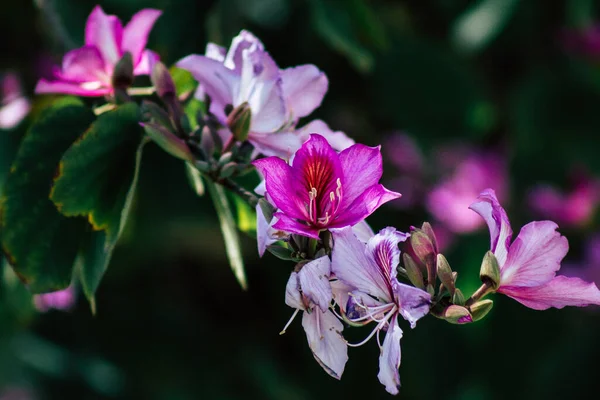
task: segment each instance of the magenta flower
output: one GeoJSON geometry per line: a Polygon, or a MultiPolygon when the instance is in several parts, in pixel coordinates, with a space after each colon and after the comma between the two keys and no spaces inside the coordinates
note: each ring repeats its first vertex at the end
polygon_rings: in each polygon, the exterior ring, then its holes
{"type": "Polygon", "coordinates": [[[0,129],[11,129],[15,127],[26,117],[30,110],[31,106],[30,101],[23,95],[21,82],[17,74],[13,73],[6,73],[2,78],[0,82],[0,129]]]}
{"type": "Polygon", "coordinates": [[[567,193],[563,193],[553,186],[547,185],[538,185],[531,190],[528,196],[528,202],[532,210],[538,215],[542,217],[558,221],[561,225],[572,226],[581,226],[591,221],[600,201],[600,182],[585,175],[578,175],[572,190],[567,193]]]}
{"type": "Polygon", "coordinates": [[[293,129],[299,118],[307,116],[320,105],[328,87],[328,80],[324,73],[313,65],[303,65],[281,70],[266,51],[259,39],[247,31],[242,31],[233,41],[228,51],[217,45],[209,44],[205,55],[190,55],[179,61],[176,66],[188,70],[200,83],[200,89],[196,94],[202,101],[207,94],[210,98],[210,112],[216,116],[223,125],[227,126],[226,106],[235,108],[247,102],[252,113],[248,139],[261,154],[268,155],[277,155],[287,158],[301,146],[304,138],[293,129]]]}
{"type": "Polygon", "coordinates": [[[359,346],[367,342],[372,336],[377,335],[377,341],[381,350],[379,361],[379,380],[390,394],[397,394],[400,383],[398,370],[400,363],[400,342],[402,331],[398,324],[398,316],[402,315],[414,329],[417,321],[428,313],[431,305],[431,296],[425,291],[398,282],[396,276],[400,255],[398,244],[406,240],[409,235],[398,231],[394,228],[389,227],[382,230],[366,243],[361,242],[349,228],[333,231],[334,244],[331,270],[346,292],[340,289],[340,284],[335,284],[335,298],[346,318],[352,323],[359,324],[375,321],[377,325],[369,336],[362,342],[353,346],[359,346]],[[383,344],[380,344],[379,333],[387,330],[383,344]]]}
{"type": "MultiPolygon", "coordinates": [[[[451,176],[432,189],[427,196],[426,203],[427,208],[434,217],[451,231],[457,233],[473,232],[481,227],[484,223],[477,216],[469,211],[468,207],[474,198],[484,189],[491,186],[497,190],[501,199],[505,198],[507,194],[507,174],[504,160],[496,154],[490,153],[472,153],[459,162],[451,176]]],[[[440,158],[444,158],[443,154],[440,158]]]]}
{"type": "Polygon", "coordinates": [[[299,311],[303,311],[302,325],[305,330],[310,348],[315,358],[325,371],[336,379],[340,379],[348,359],[346,342],[342,336],[343,325],[329,308],[332,300],[332,294],[329,280],[331,264],[329,258],[325,256],[307,263],[297,272],[292,272],[287,284],[285,301],[288,306],[297,309],[282,331],[284,333],[299,311]]]}
{"type": "Polygon", "coordinates": [[[56,68],[54,72],[54,80],[40,79],[34,92],[39,93],[61,93],[82,96],[101,96],[111,94],[113,90],[111,81],[114,68],[126,51],[132,54],[134,67],[134,75],[146,75],[150,74],[152,67],[159,57],[156,53],[145,49],[150,32],[155,22],[162,12],[154,9],[144,9],[135,14],[127,25],[123,27],[121,22],[116,16],[106,15],[100,6],[96,6],[88,18],[85,31],[85,46],[69,52],[63,58],[62,68],[56,68]]]}
{"type": "Polygon", "coordinates": [[[52,309],[67,311],[71,309],[74,305],[76,300],[75,288],[72,285],[63,290],[42,294],[34,295],[33,300],[34,304],[38,311],[42,312],[46,312],[52,309]]]}
{"type": "Polygon", "coordinates": [[[561,308],[565,306],[586,306],[592,304],[600,304],[600,292],[594,283],[589,283],[577,278],[556,275],[568,250],[568,241],[555,230],[559,227],[552,221],[535,221],[524,226],[515,240],[511,244],[512,230],[506,213],[499,203],[492,189],[485,189],[470,207],[483,218],[489,227],[491,239],[491,250],[497,258],[500,269],[500,279],[498,291],[533,309],[542,310],[552,307],[561,308]]]}
{"type": "Polygon", "coordinates": [[[254,161],[254,165],[265,178],[266,190],[272,202],[279,211],[274,215],[279,219],[272,228],[318,239],[321,230],[351,226],[363,220],[383,204],[401,196],[386,189],[379,182],[382,172],[382,161],[379,147],[372,148],[359,144],[355,144],[338,154],[322,136],[314,133],[295,154],[292,165],[277,157],[270,157],[254,161]]]}

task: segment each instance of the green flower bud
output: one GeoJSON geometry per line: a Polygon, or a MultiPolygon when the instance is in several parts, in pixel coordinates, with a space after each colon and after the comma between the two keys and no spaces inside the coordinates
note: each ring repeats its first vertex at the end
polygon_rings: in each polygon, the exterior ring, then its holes
{"type": "Polygon", "coordinates": [[[488,299],[482,300],[470,306],[471,313],[473,317],[473,321],[477,321],[483,319],[489,312],[493,306],[493,301],[488,299]]]}
{"type": "Polygon", "coordinates": [[[462,306],[456,305],[451,305],[444,310],[443,319],[453,324],[464,324],[473,322],[473,319],[468,309],[462,306]]]}
{"type": "Polygon", "coordinates": [[[448,262],[446,258],[441,254],[437,254],[437,274],[440,280],[445,287],[448,291],[451,297],[455,294],[455,283],[453,277],[452,271],[448,262]]]}
{"type": "Polygon", "coordinates": [[[154,123],[141,123],[140,125],[143,127],[147,135],[164,150],[175,157],[188,161],[193,161],[194,158],[192,153],[187,144],[182,140],[162,126],[154,123]]]}
{"type": "Polygon", "coordinates": [[[483,259],[480,271],[480,278],[483,283],[487,283],[493,290],[497,290],[500,284],[500,270],[497,259],[494,254],[489,250],[485,255],[483,259]]]}
{"type": "Polygon", "coordinates": [[[244,102],[229,113],[227,119],[226,124],[229,128],[234,136],[238,141],[244,141],[247,139],[250,127],[251,119],[252,115],[250,107],[248,103],[244,102]]]}
{"type": "Polygon", "coordinates": [[[417,288],[424,289],[425,285],[423,279],[423,274],[418,266],[409,254],[403,252],[403,261],[406,272],[409,279],[412,284],[417,288]]]}

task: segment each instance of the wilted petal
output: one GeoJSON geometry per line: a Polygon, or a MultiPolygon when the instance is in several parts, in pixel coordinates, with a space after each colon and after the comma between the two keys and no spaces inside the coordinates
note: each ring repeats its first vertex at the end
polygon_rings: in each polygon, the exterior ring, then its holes
{"type": "Polygon", "coordinates": [[[348,359],[346,342],[342,336],[343,325],[331,311],[322,312],[316,308],[310,313],[304,312],[302,323],[306,333],[309,346],[316,360],[328,374],[337,379],[341,378],[346,363],[348,359]]]}
{"type": "Polygon", "coordinates": [[[320,229],[310,226],[304,223],[289,217],[285,214],[281,213],[276,213],[274,216],[278,218],[277,223],[273,224],[273,228],[282,231],[294,234],[310,237],[314,239],[319,239],[319,235],[320,229]]]}
{"type": "Polygon", "coordinates": [[[261,133],[250,132],[248,139],[255,147],[259,153],[268,156],[275,156],[289,159],[301,146],[303,142],[301,137],[294,132],[261,133]]]}
{"type": "Polygon", "coordinates": [[[478,213],[486,222],[490,231],[491,241],[491,250],[495,255],[501,267],[506,261],[512,235],[512,230],[507,216],[505,211],[499,203],[493,189],[486,189],[479,195],[478,200],[468,207],[478,213]]]}
{"type": "Polygon", "coordinates": [[[560,267],[560,263],[568,251],[568,240],[555,230],[559,227],[552,221],[536,221],[525,225],[511,245],[505,264],[500,264],[501,270],[501,279],[500,286],[522,286],[527,287],[538,286],[551,280],[560,267]]]}
{"type": "Polygon", "coordinates": [[[114,66],[121,57],[120,45],[122,40],[123,30],[120,20],[114,16],[106,15],[99,5],[94,8],[88,19],[86,24],[85,37],[85,44],[89,46],[94,46],[99,49],[103,57],[104,61],[114,66]]]}
{"type": "Polygon", "coordinates": [[[274,237],[272,225],[277,222],[277,218],[274,216],[270,224],[265,217],[259,204],[258,203],[256,207],[257,223],[256,231],[257,233],[257,240],[259,256],[262,257],[264,254],[268,246],[278,241],[278,238],[274,237]]]}
{"type": "Polygon", "coordinates": [[[310,262],[302,267],[298,273],[300,285],[303,294],[324,311],[328,310],[332,297],[332,293],[329,281],[329,277],[331,268],[331,263],[328,257],[324,256],[310,262]]]}
{"type": "Polygon", "coordinates": [[[333,231],[334,245],[332,253],[332,271],[338,279],[349,285],[381,300],[391,302],[392,300],[388,291],[387,283],[378,266],[367,256],[366,249],[366,245],[358,240],[350,227],[333,231]]]}
{"type": "Polygon", "coordinates": [[[397,267],[399,263],[400,251],[398,245],[400,242],[404,242],[409,236],[408,234],[397,231],[394,227],[388,227],[383,229],[376,235],[370,238],[367,243],[367,253],[380,268],[383,273],[386,274],[388,281],[397,276],[397,267]]]}
{"type": "Polygon", "coordinates": [[[396,282],[394,282],[393,287],[400,309],[400,313],[410,324],[412,329],[415,327],[418,320],[429,313],[431,305],[431,297],[429,293],[415,287],[396,282]]]}
{"type": "Polygon", "coordinates": [[[360,144],[356,144],[339,153],[340,162],[344,171],[345,182],[349,182],[343,187],[343,195],[344,207],[351,204],[368,189],[378,183],[382,175],[382,160],[380,147],[370,147],[360,144]]]}
{"type": "Polygon", "coordinates": [[[400,385],[400,378],[398,369],[401,361],[401,354],[400,341],[402,337],[402,331],[398,325],[397,319],[393,318],[389,325],[382,347],[379,359],[379,371],[378,376],[379,380],[386,388],[387,392],[394,395],[398,394],[400,385]]]}
{"type": "Polygon", "coordinates": [[[514,299],[528,307],[537,310],[544,310],[551,307],[562,308],[566,306],[576,306],[581,307],[593,304],[600,305],[600,292],[595,284],[587,282],[575,277],[557,276],[555,278],[543,285],[534,287],[516,287],[512,286],[499,288],[499,292],[504,294],[514,299]]]}
{"type": "Polygon", "coordinates": [[[355,289],[355,288],[347,284],[340,280],[335,280],[330,282],[330,285],[333,299],[338,306],[339,306],[342,313],[346,313],[346,308],[350,295],[355,289]]]}
{"type": "Polygon", "coordinates": [[[130,51],[135,66],[139,63],[142,57],[143,51],[146,47],[149,35],[156,21],[161,15],[163,11],[152,9],[143,9],[134,15],[124,29],[123,32],[122,48],[123,52],[130,51]]]}
{"type": "Polygon", "coordinates": [[[60,79],[68,80],[79,83],[84,82],[102,81],[108,83],[110,79],[105,70],[104,62],[101,55],[96,47],[84,46],[84,47],[70,51],[63,57],[62,70],[57,74],[60,79]]]}
{"type": "Polygon", "coordinates": [[[42,78],[37,84],[34,92],[38,94],[51,93],[60,93],[81,96],[88,96],[90,97],[103,96],[111,93],[112,89],[108,87],[103,86],[101,82],[95,82],[92,89],[90,84],[89,86],[59,81],[48,81],[42,78]]]}
{"type": "Polygon", "coordinates": [[[355,144],[355,141],[349,137],[342,131],[332,131],[328,125],[323,120],[313,120],[302,127],[297,129],[295,133],[297,135],[301,138],[301,144],[310,138],[310,134],[316,133],[324,137],[328,141],[332,148],[338,151],[342,151],[350,147],[355,144]]]}
{"type": "Polygon", "coordinates": [[[319,107],[328,89],[328,80],[325,74],[313,65],[303,65],[285,69],[281,71],[283,94],[289,108],[291,109],[292,115],[295,120],[308,115],[319,107]]]}
{"type": "Polygon", "coordinates": [[[303,301],[302,300],[302,294],[300,291],[300,285],[299,280],[298,273],[292,272],[286,286],[285,303],[292,308],[304,310],[306,309],[303,301]]]}
{"type": "Polygon", "coordinates": [[[390,201],[401,197],[400,193],[394,192],[387,189],[382,184],[378,184],[367,189],[359,198],[357,198],[354,202],[343,209],[340,216],[335,222],[330,225],[332,228],[336,228],[356,224],[370,215],[382,205],[390,201]]]}
{"type": "Polygon", "coordinates": [[[210,112],[219,118],[222,123],[225,123],[226,117],[224,110],[225,106],[233,103],[233,95],[234,87],[239,84],[239,79],[232,71],[227,68],[220,62],[201,55],[190,55],[177,62],[175,66],[189,71],[200,84],[203,88],[205,93],[211,98],[210,112]]]}

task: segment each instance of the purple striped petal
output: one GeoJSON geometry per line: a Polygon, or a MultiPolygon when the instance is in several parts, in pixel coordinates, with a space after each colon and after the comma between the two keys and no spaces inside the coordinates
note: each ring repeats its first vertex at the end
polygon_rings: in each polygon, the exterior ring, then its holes
{"type": "Polygon", "coordinates": [[[143,9],[134,15],[123,30],[122,51],[124,52],[129,51],[131,54],[133,59],[134,65],[138,64],[142,58],[142,55],[147,43],[149,35],[156,21],[161,15],[163,11],[152,9],[143,9]]]}
{"type": "Polygon", "coordinates": [[[383,229],[376,235],[370,238],[367,243],[367,255],[372,258],[372,262],[376,263],[380,268],[389,281],[396,277],[397,271],[397,267],[399,263],[400,251],[398,246],[400,242],[404,242],[409,236],[408,234],[397,231],[394,227],[388,227],[383,229]]]}
{"type": "Polygon", "coordinates": [[[328,89],[328,80],[325,74],[313,65],[302,65],[296,67],[288,68],[281,71],[283,94],[287,104],[295,120],[308,115],[321,105],[321,103],[328,89]]]}
{"type": "Polygon", "coordinates": [[[397,302],[400,308],[400,313],[410,324],[412,329],[414,329],[418,320],[429,313],[431,306],[431,297],[429,293],[415,287],[400,283],[396,282],[393,282],[393,290],[397,298],[397,302]]]}

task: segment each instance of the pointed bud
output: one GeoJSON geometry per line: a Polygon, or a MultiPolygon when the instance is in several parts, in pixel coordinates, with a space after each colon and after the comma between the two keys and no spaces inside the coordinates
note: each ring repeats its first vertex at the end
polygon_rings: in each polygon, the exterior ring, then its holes
{"type": "Polygon", "coordinates": [[[208,127],[204,127],[202,131],[201,136],[200,145],[203,150],[208,158],[212,158],[215,151],[215,145],[214,136],[211,131],[208,127]]]}
{"type": "Polygon", "coordinates": [[[494,254],[489,250],[485,255],[483,259],[480,271],[480,278],[483,283],[487,283],[493,290],[497,290],[500,284],[500,270],[497,259],[494,254]]]}
{"type": "Polygon", "coordinates": [[[134,78],[134,70],[133,61],[131,53],[126,52],[123,56],[117,63],[113,71],[112,80],[112,85],[114,89],[120,89],[125,90],[132,85],[134,78]]]}
{"type": "Polygon", "coordinates": [[[403,252],[403,261],[406,272],[409,279],[412,284],[416,287],[420,289],[424,289],[425,285],[423,279],[423,274],[418,266],[409,254],[403,252]]]}
{"type": "Polygon", "coordinates": [[[251,119],[252,115],[250,107],[248,103],[244,102],[229,113],[227,119],[226,124],[229,128],[234,136],[238,141],[244,141],[247,139],[250,127],[251,119]]]}
{"type": "Polygon", "coordinates": [[[220,171],[219,176],[221,179],[225,179],[231,177],[236,171],[238,165],[234,162],[230,162],[226,164],[221,167],[220,171]]]}
{"type": "Polygon", "coordinates": [[[410,240],[410,249],[416,257],[416,261],[420,263],[427,271],[427,283],[431,285],[435,284],[436,273],[437,243],[435,236],[431,227],[428,223],[424,223],[421,229],[417,228],[412,228],[410,240]]]}
{"type": "Polygon", "coordinates": [[[428,222],[424,222],[422,225],[421,229],[427,236],[429,238],[436,253],[438,252],[438,248],[437,241],[435,234],[431,226],[428,222]]]}
{"type": "Polygon", "coordinates": [[[456,287],[454,294],[452,298],[452,303],[456,305],[464,306],[465,304],[465,300],[464,295],[463,295],[461,290],[457,288],[456,287]]]}
{"type": "Polygon", "coordinates": [[[493,306],[493,301],[488,299],[477,302],[470,306],[471,313],[474,321],[482,320],[489,312],[493,306]]]}
{"type": "Polygon", "coordinates": [[[222,166],[232,161],[232,156],[231,152],[227,152],[227,153],[222,154],[218,161],[218,163],[221,167],[222,166]]]}
{"type": "Polygon", "coordinates": [[[468,309],[464,307],[457,305],[451,305],[444,310],[443,319],[453,324],[464,324],[473,322],[473,319],[468,309]]]}
{"type": "Polygon", "coordinates": [[[151,77],[151,81],[154,86],[157,94],[162,100],[167,98],[171,99],[176,96],[176,88],[173,80],[171,75],[165,65],[160,62],[156,62],[152,70],[151,77]]]}
{"type": "Polygon", "coordinates": [[[157,104],[153,102],[147,100],[143,100],[141,106],[141,111],[146,121],[152,122],[164,126],[168,131],[174,128],[172,124],[169,116],[167,112],[157,104]]]}
{"type": "Polygon", "coordinates": [[[193,155],[186,143],[175,135],[160,125],[152,123],[139,123],[144,129],[147,135],[164,150],[175,157],[188,161],[193,161],[194,159],[193,155]]]}
{"type": "Polygon", "coordinates": [[[452,271],[448,262],[446,258],[441,254],[437,254],[437,274],[440,280],[445,287],[448,291],[451,297],[454,295],[455,289],[455,283],[453,277],[452,271]]]}
{"type": "Polygon", "coordinates": [[[197,160],[194,163],[194,165],[199,171],[204,172],[206,173],[210,171],[211,167],[209,162],[197,160]]]}

